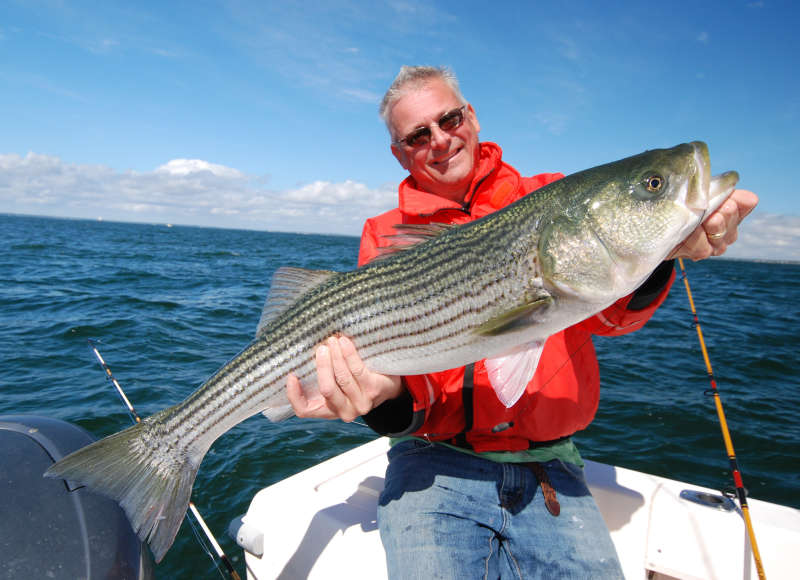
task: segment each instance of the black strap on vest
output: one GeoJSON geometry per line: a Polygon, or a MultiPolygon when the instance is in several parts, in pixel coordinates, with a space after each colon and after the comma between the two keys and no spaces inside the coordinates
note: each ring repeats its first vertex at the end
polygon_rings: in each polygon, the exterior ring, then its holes
{"type": "Polygon", "coordinates": [[[474,420],[474,407],[473,403],[474,387],[474,362],[465,367],[462,391],[462,404],[464,411],[464,428],[462,432],[453,437],[451,441],[454,445],[465,448],[472,448],[466,439],[466,434],[472,429],[474,420]]]}
{"type": "MultiPolygon", "coordinates": [[[[473,450],[472,444],[467,441],[467,433],[473,429],[474,423],[474,363],[465,366],[462,391],[462,404],[464,411],[464,427],[462,431],[444,442],[458,447],[473,450]]],[[[571,435],[567,435],[552,440],[544,441],[529,441],[529,449],[533,449],[550,446],[570,439],[571,435]]],[[[513,421],[495,426],[492,430],[494,432],[499,432],[511,427],[514,425],[513,421]]]]}

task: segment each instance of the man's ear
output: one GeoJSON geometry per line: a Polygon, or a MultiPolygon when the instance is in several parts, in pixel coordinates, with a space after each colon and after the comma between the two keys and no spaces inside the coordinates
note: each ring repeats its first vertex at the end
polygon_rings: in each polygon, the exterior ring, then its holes
{"type": "Polygon", "coordinates": [[[468,117],[470,121],[471,121],[475,128],[476,133],[480,133],[480,124],[478,120],[474,109],[471,104],[467,104],[468,117]]]}
{"type": "Polygon", "coordinates": [[[402,167],[408,171],[409,167],[408,157],[405,151],[392,143],[391,147],[391,151],[394,156],[402,167]]]}

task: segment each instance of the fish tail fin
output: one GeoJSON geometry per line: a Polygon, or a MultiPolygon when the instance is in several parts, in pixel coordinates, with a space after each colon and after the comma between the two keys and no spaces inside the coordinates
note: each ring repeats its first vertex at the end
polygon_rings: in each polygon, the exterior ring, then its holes
{"type": "Polygon", "coordinates": [[[178,450],[173,446],[157,444],[158,435],[148,432],[146,421],[75,451],[56,463],[45,472],[46,477],[61,478],[85,485],[95,491],[116,500],[127,514],[131,524],[140,539],[148,542],[156,562],[160,561],[172,544],[181,524],[190,499],[192,486],[202,457],[196,459],[187,451],[178,450]]]}

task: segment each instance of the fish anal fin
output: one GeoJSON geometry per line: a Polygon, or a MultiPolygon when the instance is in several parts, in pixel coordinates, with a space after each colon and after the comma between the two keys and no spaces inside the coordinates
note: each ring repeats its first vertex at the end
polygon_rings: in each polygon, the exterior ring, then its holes
{"type": "Polygon", "coordinates": [[[289,404],[286,404],[266,409],[261,413],[271,422],[280,422],[294,415],[293,407],[289,404]]]}
{"type": "Polygon", "coordinates": [[[503,355],[486,360],[485,364],[490,382],[499,400],[508,408],[512,407],[519,399],[525,391],[534,375],[546,340],[540,341],[533,341],[519,346],[503,355]]]}
{"type": "Polygon", "coordinates": [[[327,270],[312,270],[294,267],[280,267],[273,275],[269,292],[257,327],[256,338],[260,338],[263,334],[266,326],[296,302],[298,298],[313,288],[319,285],[338,272],[327,270]]]}

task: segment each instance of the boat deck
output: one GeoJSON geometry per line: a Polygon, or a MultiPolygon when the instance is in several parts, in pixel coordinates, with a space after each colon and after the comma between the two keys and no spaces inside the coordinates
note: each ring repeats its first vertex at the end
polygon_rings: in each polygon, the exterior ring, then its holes
{"type": "MultiPolygon", "coordinates": [[[[346,571],[347,578],[373,580],[387,577],[384,557],[376,522],[377,500],[383,486],[388,440],[381,438],[338,456],[257,492],[246,515],[232,523],[230,530],[244,550],[250,580],[280,578],[329,578],[346,571]]],[[[591,490],[611,532],[627,579],[740,579],[758,578],[741,514],[735,503],[717,491],[587,460],[585,472],[591,490]]],[[[766,574],[769,579],[795,579],[800,569],[800,510],[749,498],[750,511],[766,574]]]]}

